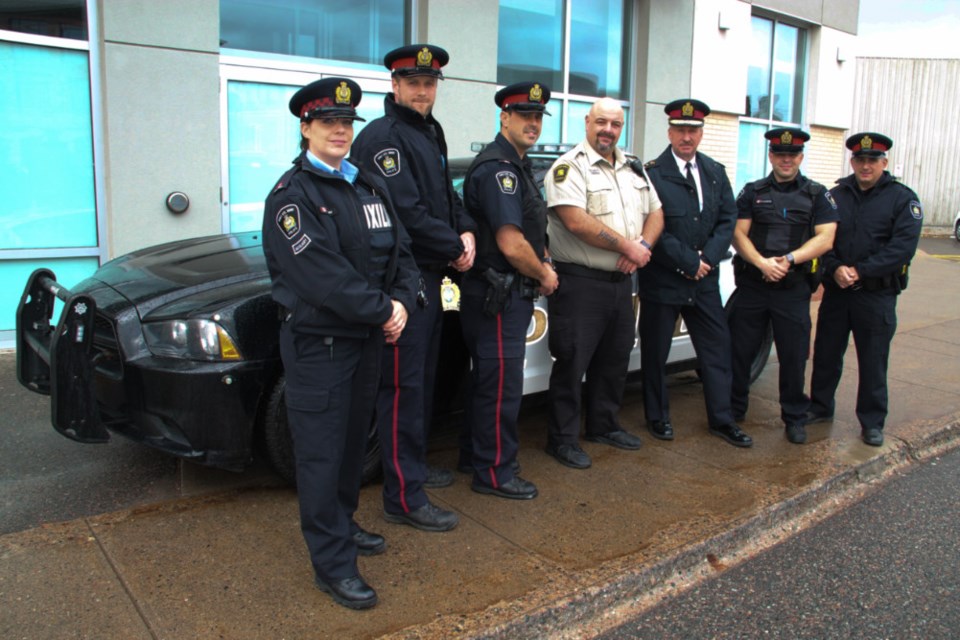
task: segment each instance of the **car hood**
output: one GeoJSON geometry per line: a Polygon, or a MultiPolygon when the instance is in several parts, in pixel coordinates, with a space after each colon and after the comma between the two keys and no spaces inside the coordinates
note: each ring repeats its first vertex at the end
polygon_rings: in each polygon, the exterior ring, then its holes
{"type": "Polygon", "coordinates": [[[188,239],[142,249],[112,260],[101,267],[90,279],[107,285],[144,311],[182,297],[229,285],[268,277],[266,263],[261,246],[260,232],[250,232],[188,239]]]}

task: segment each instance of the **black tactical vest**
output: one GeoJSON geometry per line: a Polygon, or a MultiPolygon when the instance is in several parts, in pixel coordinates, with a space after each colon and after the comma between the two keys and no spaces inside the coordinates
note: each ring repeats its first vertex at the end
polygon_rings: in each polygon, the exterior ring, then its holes
{"type": "Polygon", "coordinates": [[[369,261],[366,276],[371,287],[386,291],[387,273],[395,241],[395,235],[392,221],[384,203],[374,191],[358,181],[356,185],[357,193],[360,203],[365,225],[369,232],[370,244],[369,261]]]}
{"type": "MultiPolygon", "coordinates": [[[[532,176],[527,173],[522,166],[507,156],[504,150],[497,144],[490,144],[474,159],[465,176],[464,185],[468,184],[475,169],[483,163],[492,161],[509,163],[522,182],[522,206],[523,215],[522,232],[525,238],[531,245],[537,256],[542,259],[545,255],[546,225],[546,205],[532,176]]],[[[480,224],[478,230],[476,263],[478,267],[488,267],[503,263],[494,233],[489,224],[480,224]]],[[[471,210],[474,219],[482,219],[483,215],[471,210]]],[[[470,202],[465,202],[466,206],[470,209],[470,202]]]]}
{"type": "Polygon", "coordinates": [[[753,212],[750,230],[748,235],[758,252],[764,257],[782,256],[804,244],[812,236],[814,199],[824,191],[822,186],[809,181],[801,188],[788,192],[772,188],[771,179],[767,177],[755,183],[752,206],[753,212]]]}

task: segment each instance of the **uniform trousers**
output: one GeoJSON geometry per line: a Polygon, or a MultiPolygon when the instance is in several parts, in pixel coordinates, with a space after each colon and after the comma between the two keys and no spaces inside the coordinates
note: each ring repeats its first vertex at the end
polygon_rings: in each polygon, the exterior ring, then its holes
{"type": "Polygon", "coordinates": [[[786,425],[802,424],[810,401],[805,394],[805,368],[809,353],[811,324],[809,311],[811,292],[808,284],[804,279],[791,286],[780,288],[760,282],[748,280],[739,284],[730,301],[731,309],[729,320],[732,349],[732,408],[734,416],[741,417],[746,415],[749,397],[751,368],[768,329],[771,324],[779,362],[779,396],[781,408],[781,418],[786,425]]]}
{"type": "Polygon", "coordinates": [[[844,289],[825,283],[823,297],[819,309],[814,351],[810,411],[820,416],[833,416],[835,409],[835,395],[842,373],[844,356],[852,332],[856,350],[859,374],[856,408],[856,414],[862,428],[883,429],[888,405],[887,373],[890,347],[897,326],[896,307],[897,293],[891,288],[873,291],[844,289]]]}
{"type": "Polygon", "coordinates": [[[357,550],[352,535],[360,529],[353,519],[358,503],[364,457],[378,385],[382,332],[374,329],[368,338],[327,338],[299,333],[291,322],[283,322],[280,332],[280,350],[286,377],[285,401],[296,461],[296,476],[302,530],[316,574],[328,582],[358,575],[356,560],[357,550]]]}
{"type": "Polygon", "coordinates": [[[709,427],[717,427],[734,422],[731,407],[731,355],[729,330],[719,291],[698,292],[693,304],[688,305],[666,304],[645,299],[641,301],[640,323],[641,359],[645,416],[648,422],[670,420],[669,400],[666,382],[666,364],[670,350],[677,318],[683,317],[698,358],[709,427]]]}
{"type": "Polygon", "coordinates": [[[443,276],[440,272],[424,270],[422,276],[425,284],[426,306],[410,310],[406,326],[396,344],[386,345],[383,352],[380,387],[376,405],[384,474],[383,495],[384,511],[395,514],[402,514],[417,510],[429,501],[423,486],[426,474],[426,444],[433,407],[433,395],[438,361],[442,318],[442,308],[440,300],[440,284],[443,276]]]}
{"type": "Polygon", "coordinates": [[[464,339],[471,357],[470,383],[466,391],[466,431],[470,434],[471,460],[475,482],[496,488],[514,478],[513,463],[518,453],[518,433],[517,424],[523,392],[523,378],[526,337],[533,311],[533,300],[523,298],[516,289],[512,290],[503,310],[493,318],[485,314],[482,309],[489,282],[471,272],[463,280],[461,304],[461,321],[464,339]]]}
{"type": "Polygon", "coordinates": [[[549,349],[554,359],[549,384],[548,446],[578,443],[581,421],[581,405],[585,416],[585,431],[591,437],[622,429],[617,418],[622,402],[631,351],[636,339],[636,317],[634,312],[632,278],[624,277],[617,281],[597,279],[563,272],[560,287],[548,298],[549,320],[549,349]]]}

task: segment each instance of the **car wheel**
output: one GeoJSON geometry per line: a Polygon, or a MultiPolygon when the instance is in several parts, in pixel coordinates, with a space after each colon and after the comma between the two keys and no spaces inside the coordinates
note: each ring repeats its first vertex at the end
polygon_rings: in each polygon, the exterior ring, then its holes
{"type": "Polygon", "coordinates": [[[955,222],[954,231],[954,236],[957,241],[960,242],[960,219],[959,219],[955,222]]]}
{"type": "MultiPolygon", "coordinates": [[[[285,401],[285,377],[281,375],[271,390],[263,417],[262,432],[264,453],[269,463],[280,476],[292,486],[296,486],[296,465],[291,434],[288,425],[285,401]]],[[[363,461],[362,483],[366,484],[377,479],[382,471],[379,440],[375,421],[373,421],[368,432],[367,445],[363,461]]]]}

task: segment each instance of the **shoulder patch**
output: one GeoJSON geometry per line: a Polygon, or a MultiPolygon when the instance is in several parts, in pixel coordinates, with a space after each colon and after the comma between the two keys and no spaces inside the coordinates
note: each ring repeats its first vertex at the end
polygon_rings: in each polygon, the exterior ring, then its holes
{"type": "Polygon", "coordinates": [[[564,182],[568,175],[570,170],[570,165],[564,163],[556,166],[553,170],[553,176],[554,182],[558,184],[564,182]]]}
{"type": "Polygon", "coordinates": [[[294,254],[297,255],[304,251],[309,244],[311,243],[311,239],[308,235],[304,234],[299,240],[291,245],[291,248],[294,254]]]}
{"type": "Polygon", "coordinates": [[[909,204],[910,211],[913,218],[919,220],[923,218],[922,208],[920,202],[917,200],[912,200],[909,204]]]}
{"type": "Polygon", "coordinates": [[[507,195],[512,195],[516,193],[517,183],[517,179],[516,174],[512,171],[500,171],[496,173],[496,178],[501,192],[507,195]]]}
{"type": "Polygon", "coordinates": [[[838,207],[834,198],[832,194],[829,190],[824,190],[824,196],[834,210],[837,210],[838,207]]]}
{"type": "Polygon", "coordinates": [[[388,148],[380,151],[374,157],[374,163],[385,177],[391,177],[396,175],[401,171],[400,156],[398,149],[394,148],[388,148]]]}
{"type": "Polygon", "coordinates": [[[300,214],[298,206],[294,204],[288,204],[281,208],[277,213],[275,217],[277,226],[288,240],[291,239],[300,232],[300,214]]]}

